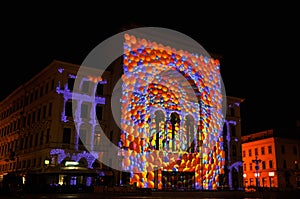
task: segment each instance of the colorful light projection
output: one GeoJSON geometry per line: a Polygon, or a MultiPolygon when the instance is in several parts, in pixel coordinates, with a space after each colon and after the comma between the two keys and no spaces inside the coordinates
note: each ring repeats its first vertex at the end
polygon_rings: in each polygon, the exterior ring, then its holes
{"type": "Polygon", "coordinates": [[[125,34],[123,65],[124,73],[122,77],[123,82],[122,89],[122,115],[121,124],[122,130],[119,146],[125,150],[125,155],[122,162],[123,170],[131,172],[131,178],[130,183],[136,183],[138,187],[163,189],[164,188],[178,188],[183,187],[199,189],[216,189],[219,183],[219,175],[224,173],[225,156],[223,146],[222,128],[223,124],[221,82],[218,60],[176,49],[141,38],[137,38],[133,35],[125,34]],[[170,182],[171,177],[167,177],[164,172],[179,172],[182,176],[191,176],[184,181],[180,180],[170,182]],[[185,175],[181,172],[191,173],[195,175],[185,175]],[[184,182],[194,182],[186,184],[184,182]]]}

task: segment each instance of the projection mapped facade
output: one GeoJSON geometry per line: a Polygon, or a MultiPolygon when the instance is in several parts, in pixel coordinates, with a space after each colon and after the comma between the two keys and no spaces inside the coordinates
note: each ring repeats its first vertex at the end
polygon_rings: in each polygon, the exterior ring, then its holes
{"type": "Polygon", "coordinates": [[[126,152],[122,162],[123,170],[130,172],[130,183],[135,184],[139,187],[165,189],[173,188],[216,189],[219,185],[219,174],[224,174],[225,158],[222,133],[224,118],[222,111],[223,96],[221,90],[220,66],[218,60],[180,50],[138,37],[134,35],[125,34],[123,65],[122,106],[121,126],[122,130],[119,146],[126,152]]]}

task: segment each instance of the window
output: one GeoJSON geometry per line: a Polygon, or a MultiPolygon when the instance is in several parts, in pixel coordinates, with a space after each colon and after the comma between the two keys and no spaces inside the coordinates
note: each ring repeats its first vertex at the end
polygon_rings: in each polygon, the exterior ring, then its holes
{"type": "Polygon", "coordinates": [[[250,163],[249,166],[249,170],[252,171],[253,167],[252,168],[252,163],[250,163]]]}
{"type": "Polygon", "coordinates": [[[298,149],[297,151],[297,146],[293,146],[293,154],[295,155],[299,154],[297,153],[298,149]]]}
{"type": "Polygon", "coordinates": [[[81,107],[81,118],[87,118],[88,116],[88,105],[86,104],[82,104],[81,107]]]}
{"type": "Polygon", "coordinates": [[[235,111],[234,107],[230,107],[230,116],[235,116],[235,111]]]}
{"type": "Polygon", "coordinates": [[[255,148],[255,154],[257,157],[258,153],[258,148],[255,148]]]}
{"type": "Polygon", "coordinates": [[[98,121],[101,121],[103,118],[103,107],[99,105],[97,105],[96,108],[96,114],[98,121]]]}
{"type": "Polygon", "coordinates": [[[45,94],[47,94],[48,93],[49,85],[47,82],[45,89],[45,94]]]}
{"type": "Polygon", "coordinates": [[[244,163],[243,166],[243,170],[246,171],[246,163],[244,163]]]}
{"type": "Polygon", "coordinates": [[[35,147],[38,145],[38,141],[39,137],[38,138],[38,133],[36,133],[35,138],[35,145],[34,143],[35,147]]]}
{"type": "Polygon", "coordinates": [[[71,128],[64,128],[63,131],[63,135],[62,142],[66,144],[69,144],[70,143],[71,135],[71,128]]]}
{"type": "Polygon", "coordinates": [[[263,170],[266,169],[266,165],[265,161],[262,161],[262,168],[263,170]]]}
{"type": "Polygon", "coordinates": [[[38,98],[38,90],[35,90],[35,100],[39,99],[38,98]]]}
{"type": "Polygon", "coordinates": [[[251,157],[252,155],[252,150],[250,148],[248,151],[248,156],[251,157]]]}
{"type": "Polygon", "coordinates": [[[49,143],[50,137],[50,129],[48,127],[46,135],[46,143],[49,143]]]}
{"type": "Polygon", "coordinates": [[[253,178],[250,178],[250,186],[254,186],[254,182],[253,184],[254,181],[253,178]]]}
{"type": "Polygon", "coordinates": [[[43,117],[41,118],[45,119],[46,117],[47,106],[45,104],[43,107],[43,117]]]}
{"type": "Polygon", "coordinates": [[[54,83],[55,85],[54,79],[52,79],[51,84],[51,90],[55,89],[54,88],[54,83]]]}
{"type": "Polygon", "coordinates": [[[66,102],[65,107],[65,116],[72,117],[72,101],[70,100],[66,102]]]}
{"type": "Polygon", "coordinates": [[[269,167],[270,169],[273,168],[273,161],[271,160],[269,160],[269,167]]]}
{"type": "Polygon", "coordinates": [[[84,81],[82,84],[82,92],[85,93],[89,93],[89,86],[90,82],[88,81],[84,81]]]}
{"type": "Polygon", "coordinates": [[[283,145],[281,145],[281,153],[284,154],[285,154],[285,146],[283,145]]]}
{"type": "Polygon", "coordinates": [[[242,152],[243,157],[246,157],[246,153],[244,149],[242,152]]]}
{"type": "Polygon", "coordinates": [[[52,103],[49,103],[48,112],[48,116],[51,116],[52,112],[52,103]]]}
{"type": "Polygon", "coordinates": [[[287,168],[286,161],[287,160],[283,160],[283,168],[286,169],[287,168]]]}
{"type": "Polygon", "coordinates": [[[44,96],[43,95],[43,86],[41,86],[40,89],[40,97],[44,96]]]}
{"type": "Polygon", "coordinates": [[[83,145],[86,141],[86,130],[84,129],[80,129],[79,134],[78,144],[83,145]]]}
{"type": "Polygon", "coordinates": [[[234,136],[235,138],[236,134],[236,126],[231,124],[230,127],[231,132],[231,136],[234,136]]]}
{"type": "Polygon", "coordinates": [[[70,91],[74,91],[73,90],[75,79],[74,78],[68,78],[68,88],[70,91]]]}
{"type": "Polygon", "coordinates": [[[100,83],[98,83],[97,86],[96,92],[96,96],[102,96],[103,94],[104,89],[104,85],[100,83]]]}
{"type": "Polygon", "coordinates": [[[268,146],[268,153],[271,154],[272,154],[272,146],[268,146]]]}
{"type": "Polygon", "coordinates": [[[40,145],[43,145],[44,137],[44,131],[41,131],[40,141],[40,145]]]}
{"type": "Polygon", "coordinates": [[[36,113],[34,112],[33,111],[32,116],[31,120],[32,118],[32,123],[34,123],[36,118],[36,114],[35,116],[36,113]]]}
{"type": "Polygon", "coordinates": [[[41,117],[41,108],[38,109],[37,117],[37,121],[40,121],[41,117]]]}
{"type": "Polygon", "coordinates": [[[261,155],[265,155],[265,148],[263,147],[261,147],[261,155]]]}

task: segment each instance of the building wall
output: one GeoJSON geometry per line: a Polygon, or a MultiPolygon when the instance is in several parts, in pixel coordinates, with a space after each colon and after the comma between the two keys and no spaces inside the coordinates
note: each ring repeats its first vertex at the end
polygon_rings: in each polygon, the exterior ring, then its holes
{"type": "Polygon", "coordinates": [[[242,169],[241,137],[241,124],[240,105],[244,99],[231,96],[227,96],[226,113],[226,117],[223,129],[223,134],[225,143],[226,169],[226,175],[224,184],[231,189],[240,189],[243,187],[243,183],[242,174],[243,174],[242,169]]]}
{"type": "Polygon", "coordinates": [[[275,136],[274,131],[272,130],[268,130],[266,131],[260,132],[245,136],[243,136],[242,150],[243,155],[244,175],[244,184],[246,187],[251,185],[256,187],[256,177],[255,175],[258,171],[259,175],[259,187],[277,188],[281,190],[290,189],[294,189],[299,188],[299,166],[297,166],[299,162],[299,143],[300,143],[298,139],[284,138],[275,136]],[[255,169],[255,162],[256,156],[259,161],[259,168],[257,172],[255,169]],[[252,155],[249,157],[249,151],[251,150],[252,155]],[[252,179],[254,183],[250,184],[250,179],[252,179]],[[257,156],[255,153],[256,148],[258,151],[257,156]],[[252,164],[252,170],[250,170],[250,164],[252,164]],[[262,153],[262,148],[264,148],[264,153],[262,153]]]}

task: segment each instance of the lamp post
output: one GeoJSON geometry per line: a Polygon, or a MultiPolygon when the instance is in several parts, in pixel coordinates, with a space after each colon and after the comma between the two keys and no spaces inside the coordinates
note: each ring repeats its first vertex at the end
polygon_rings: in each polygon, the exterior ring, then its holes
{"type": "Polygon", "coordinates": [[[255,168],[256,174],[255,172],[256,182],[256,187],[258,190],[259,186],[259,172],[258,174],[259,167],[259,163],[263,160],[259,159],[258,159],[257,155],[256,157],[253,161],[252,159],[252,163],[255,163],[255,168]]]}

